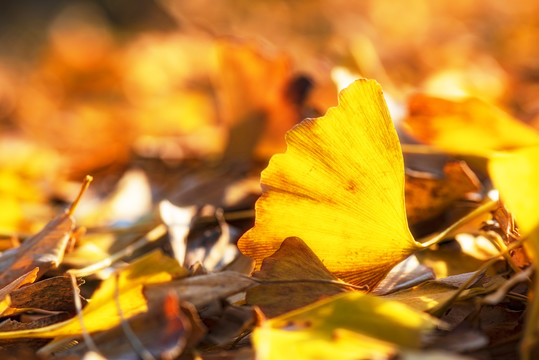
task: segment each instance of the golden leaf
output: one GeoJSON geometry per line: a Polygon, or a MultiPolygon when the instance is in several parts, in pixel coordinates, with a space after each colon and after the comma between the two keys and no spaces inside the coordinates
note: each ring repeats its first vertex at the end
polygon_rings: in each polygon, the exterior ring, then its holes
{"type": "Polygon", "coordinates": [[[420,141],[434,145],[452,153],[489,157],[495,151],[509,150],[515,148],[539,144],[539,134],[531,128],[513,118],[499,109],[478,99],[472,98],[459,101],[455,101],[420,95],[416,95],[409,101],[409,110],[410,114],[406,120],[405,125],[408,131],[420,141]]]}
{"type": "Polygon", "coordinates": [[[293,358],[298,359],[328,359],[333,358],[346,359],[369,358],[383,354],[392,354],[397,346],[416,348],[420,346],[423,334],[434,328],[438,321],[424,313],[412,309],[401,303],[358,292],[341,294],[263,322],[253,333],[253,342],[258,358],[267,359],[293,358]]]}
{"type": "MultiPolygon", "coordinates": [[[[128,319],[147,310],[147,303],[142,291],[144,285],[169,281],[172,277],[185,272],[175,260],[162,254],[158,251],[154,251],[135,261],[119,271],[117,277],[113,276],[105,280],[95,292],[87,305],[82,312],[85,330],[90,333],[109,329],[121,323],[115,296],[116,287],[119,292],[119,302],[124,318],[128,319]]],[[[78,316],[63,322],[40,328],[27,330],[0,332],[0,339],[8,339],[25,337],[32,338],[48,338],[65,336],[80,335],[83,331],[78,316]]]]}
{"type": "Polygon", "coordinates": [[[380,86],[374,81],[360,79],[340,93],[338,106],[329,110],[325,116],[317,119],[307,119],[287,133],[287,152],[273,156],[268,167],[262,173],[261,182],[266,189],[256,204],[256,225],[241,238],[238,245],[243,253],[256,260],[256,269],[260,269],[261,261],[276,251],[285,238],[293,236],[301,238],[321,260],[326,268],[336,276],[354,285],[368,285],[371,289],[382,280],[392,267],[423,246],[414,240],[408,229],[404,201],[404,167],[400,146],[380,86]]]}
{"type": "Polygon", "coordinates": [[[524,234],[528,234],[534,230],[539,224],[539,187],[537,186],[539,179],[539,146],[536,146],[505,153],[496,153],[491,159],[489,163],[489,171],[495,186],[500,192],[501,197],[507,207],[515,216],[520,229],[524,234]]]}

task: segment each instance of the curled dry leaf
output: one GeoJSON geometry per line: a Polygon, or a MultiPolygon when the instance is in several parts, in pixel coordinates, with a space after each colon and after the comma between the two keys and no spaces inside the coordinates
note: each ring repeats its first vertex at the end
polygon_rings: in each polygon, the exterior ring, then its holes
{"type": "Polygon", "coordinates": [[[2,271],[0,275],[0,287],[8,284],[15,279],[37,267],[39,268],[38,278],[50,269],[58,266],[62,260],[67,245],[70,237],[75,227],[73,217],[67,211],[50,222],[38,233],[25,241],[14,253],[8,253],[0,257],[0,262],[2,265],[2,271]]]}
{"type": "MultiPolygon", "coordinates": [[[[73,296],[73,291],[70,278],[67,276],[55,276],[57,277],[48,278],[13,291],[10,295],[11,301],[10,308],[21,309],[41,309],[51,311],[63,311],[71,313],[75,313],[75,308],[73,296]]],[[[85,303],[84,299],[81,300],[85,303]]]]}
{"type": "Polygon", "coordinates": [[[307,119],[287,133],[288,148],[286,153],[273,156],[268,167],[263,171],[261,179],[265,191],[257,203],[255,226],[240,239],[238,246],[243,253],[256,260],[256,268],[260,269],[263,259],[275,252],[285,238],[293,236],[301,238],[313,251],[331,273],[349,283],[374,288],[395,265],[422,247],[410,234],[405,212],[404,197],[404,168],[400,145],[379,85],[374,81],[362,79],[353,83],[340,94],[338,106],[329,110],[325,116],[317,119],[307,119]]]}
{"type": "Polygon", "coordinates": [[[10,306],[11,302],[10,295],[14,291],[23,286],[32,283],[36,280],[39,269],[36,268],[22,275],[18,278],[13,281],[9,284],[0,289],[0,314],[3,314],[8,307],[10,306]]]}

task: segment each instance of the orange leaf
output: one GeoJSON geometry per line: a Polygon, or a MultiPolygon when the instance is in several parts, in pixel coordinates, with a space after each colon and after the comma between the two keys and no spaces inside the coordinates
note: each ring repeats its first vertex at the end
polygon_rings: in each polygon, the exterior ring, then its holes
{"type": "Polygon", "coordinates": [[[460,101],[454,101],[421,95],[415,95],[409,102],[409,116],[406,120],[405,125],[408,131],[420,141],[434,145],[452,153],[475,155],[489,157],[494,151],[507,150],[530,145],[539,144],[539,134],[531,128],[518,121],[502,111],[478,99],[468,99],[460,101]]]}

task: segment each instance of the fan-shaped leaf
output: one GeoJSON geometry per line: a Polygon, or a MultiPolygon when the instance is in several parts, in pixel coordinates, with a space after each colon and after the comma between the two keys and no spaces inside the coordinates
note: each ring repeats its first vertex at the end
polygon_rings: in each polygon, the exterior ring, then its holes
{"type": "Polygon", "coordinates": [[[261,261],[276,251],[285,238],[293,236],[301,238],[323,262],[327,269],[341,279],[356,285],[368,285],[371,289],[378,284],[393,266],[421,247],[409,233],[404,204],[404,165],[399,142],[380,87],[376,82],[360,79],[340,93],[338,106],[329,110],[325,116],[317,119],[307,119],[287,133],[287,151],[272,158],[268,167],[263,171],[261,181],[266,190],[256,204],[256,225],[240,239],[239,246],[242,252],[256,260],[256,268],[260,269],[261,261]]]}

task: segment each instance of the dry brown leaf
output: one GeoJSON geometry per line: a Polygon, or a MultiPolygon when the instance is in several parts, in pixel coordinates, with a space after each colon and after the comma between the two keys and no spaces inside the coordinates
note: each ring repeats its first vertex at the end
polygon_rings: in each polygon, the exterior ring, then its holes
{"type": "Polygon", "coordinates": [[[37,267],[39,268],[38,278],[47,272],[47,271],[56,267],[61,263],[65,250],[74,227],[74,219],[67,210],[47,224],[40,232],[23,242],[24,243],[11,254],[7,254],[0,257],[1,270],[0,279],[0,287],[6,285],[18,277],[37,267]]]}
{"type": "MultiPolygon", "coordinates": [[[[75,308],[73,296],[73,292],[70,277],[66,276],[58,276],[42,280],[14,291],[10,295],[11,303],[10,307],[17,309],[39,309],[51,311],[63,311],[71,313],[75,313],[75,308]]],[[[82,299],[84,304],[84,299],[82,299]]]]}
{"type": "Polygon", "coordinates": [[[429,267],[420,264],[415,256],[410,256],[409,258],[394,267],[384,279],[372,292],[375,295],[384,295],[415,286],[425,281],[436,279],[433,272],[429,267]]]}
{"type": "Polygon", "coordinates": [[[37,277],[38,270],[40,269],[36,268],[27,273],[22,275],[7,285],[0,289],[0,314],[3,314],[10,305],[11,299],[7,297],[14,291],[22,286],[33,283],[37,277]]]}
{"type": "Polygon", "coordinates": [[[156,297],[161,297],[165,294],[172,292],[178,295],[184,301],[190,302],[198,309],[216,300],[225,298],[243,291],[257,284],[255,280],[241,274],[230,271],[224,271],[222,272],[214,273],[186,278],[181,280],[172,281],[165,283],[145,286],[144,291],[144,295],[151,301],[156,297]]]}
{"type": "Polygon", "coordinates": [[[444,178],[440,179],[427,173],[413,171],[407,171],[405,181],[405,196],[407,217],[409,222],[413,224],[436,217],[442,213],[457,200],[465,198],[466,194],[479,191],[481,187],[479,180],[469,167],[463,162],[447,162],[444,167],[444,178]]]}
{"type": "Polygon", "coordinates": [[[292,310],[300,308],[323,298],[342,293],[347,291],[345,287],[328,282],[339,280],[328,271],[320,260],[306,244],[300,238],[286,238],[278,250],[272,255],[264,259],[260,270],[252,274],[255,279],[265,281],[281,281],[298,280],[298,282],[287,284],[263,284],[247,290],[246,304],[259,306],[264,315],[271,318],[292,310]],[[322,283],[303,282],[301,280],[325,280],[329,283],[322,283]]]}

